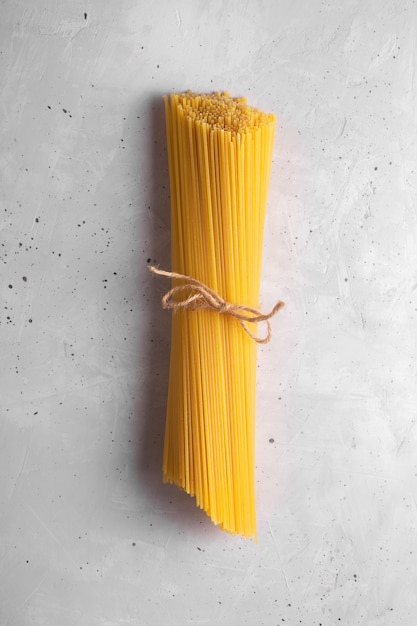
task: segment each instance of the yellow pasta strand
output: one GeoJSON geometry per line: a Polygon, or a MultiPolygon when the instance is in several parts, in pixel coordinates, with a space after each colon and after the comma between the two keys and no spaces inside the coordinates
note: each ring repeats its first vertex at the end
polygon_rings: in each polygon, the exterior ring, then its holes
{"type": "MultiPolygon", "coordinates": [[[[258,308],[262,255],[263,233],[275,127],[275,117],[248,106],[245,98],[232,98],[228,93],[200,94],[188,92],[164,97],[165,105],[171,196],[172,271],[199,280],[229,302],[258,308]]],[[[255,416],[257,343],[244,331],[236,319],[214,311],[181,309],[173,313],[170,371],[163,466],[163,480],[177,485],[196,498],[196,503],[225,531],[256,538],[255,473],[255,416]]],[[[173,278],[173,286],[181,284],[181,279],[173,278]]],[[[249,323],[250,330],[256,334],[256,325],[249,323]]]]}

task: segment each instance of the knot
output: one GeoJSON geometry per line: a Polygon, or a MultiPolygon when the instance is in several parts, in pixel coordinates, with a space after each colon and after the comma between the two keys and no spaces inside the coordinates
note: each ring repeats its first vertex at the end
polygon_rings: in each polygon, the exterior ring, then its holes
{"type": "Polygon", "coordinates": [[[175,286],[168,291],[162,298],[162,308],[176,310],[181,308],[193,310],[202,309],[211,309],[217,311],[218,313],[227,315],[237,320],[245,331],[255,342],[262,344],[266,344],[271,340],[272,332],[271,324],[269,320],[286,305],[281,300],[276,304],[270,312],[265,314],[258,309],[243,305],[233,304],[223,299],[220,295],[203,283],[189,276],[173,272],[164,271],[154,266],[148,266],[149,270],[155,274],[172,278],[184,280],[185,284],[175,286]],[[267,326],[267,333],[265,337],[261,338],[255,335],[248,327],[247,323],[259,323],[266,322],[267,326]],[[184,292],[188,293],[183,300],[184,292]],[[180,296],[180,299],[175,299],[174,296],[180,296]]]}

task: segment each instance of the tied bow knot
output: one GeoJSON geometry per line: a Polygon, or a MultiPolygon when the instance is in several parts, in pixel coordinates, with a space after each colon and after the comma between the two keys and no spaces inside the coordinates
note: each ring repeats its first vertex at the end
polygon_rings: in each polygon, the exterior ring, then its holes
{"type": "Polygon", "coordinates": [[[268,343],[271,339],[272,331],[270,320],[275,314],[285,306],[284,302],[280,301],[276,304],[270,312],[265,314],[258,309],[244,305],[234,304],[223,299],[220,295],[203,283],[189,276],[173,272],[164,271],[154,266],[148,266],[150,271],[155,274],[185,281],[185,284],[177,285],[171,288],[162,298],[162,306],[166,309],[179,310],[180,308],[193,310],[204,309],[210,309],[216,311],[221,314],[227,315],[237,320],[248,335],[256,342],[262,344],[268,343]],[[254,334],[247,325],[249,323],[259,323],[266,322],[267,326],[267,333],[265,337],[261,338],[254,334]],[[189,294],[183,299],[175,299],[184,295],[184,291],[189,294]]]}

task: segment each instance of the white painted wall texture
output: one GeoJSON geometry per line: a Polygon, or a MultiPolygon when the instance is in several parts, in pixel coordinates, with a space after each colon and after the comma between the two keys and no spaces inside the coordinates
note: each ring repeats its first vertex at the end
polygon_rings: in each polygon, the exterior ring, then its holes
{"type": "Polygon", "coordinates": [[[417,277],[416,2],[412,0],[346,0],[342,2],[299,0],[194,1],[4,0],[0,20],[1,142],[0,479],[0,625],[5,626],[223,625],[238,626],[412,626],[417,618],[417,555],[417,277]],[[159,307],[165,283],[147,272],[147,259],[170,267],[169,193],[162,94],[187,89],[229,91],[278,116],[265,242],[262,301],[266,310],[280,297],[288,304],[274,321],[274,341],[259,350],[257,432],[258,544],[222,533],[180,490],[160,483],[171,317],[159,307]]]}

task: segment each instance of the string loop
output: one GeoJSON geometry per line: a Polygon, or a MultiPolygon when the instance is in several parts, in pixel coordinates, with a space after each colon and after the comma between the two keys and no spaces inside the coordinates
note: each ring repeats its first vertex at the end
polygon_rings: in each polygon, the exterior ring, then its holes
{"type": "Polygon", "coordinates": [[[193,310],[204,309],[210,309],[229,316],[237,320],[248,335],[255,341],[260,344],[266,344],[271,340],[272,330],[270,319],[285,306],[284,302],[278,301],[277,303],[269,313],[263,313],[258,309],[243,305],[233,304],[223,299],[220,295],[203,283],[192,277],[174,272],[170,272],[162,270],[153,266],[147,266],[152,273],[170,278],[179,279],[185,281],[185,284],[177,285],[171,288],[162,298],[162,306],[166,309],[177,310],[181,308],[193,310]],[[267,328],[267,333],[265,337],[259,337],[253,333],[247,325],[247,323],[259,323],[266,322],[267,328]]]}

